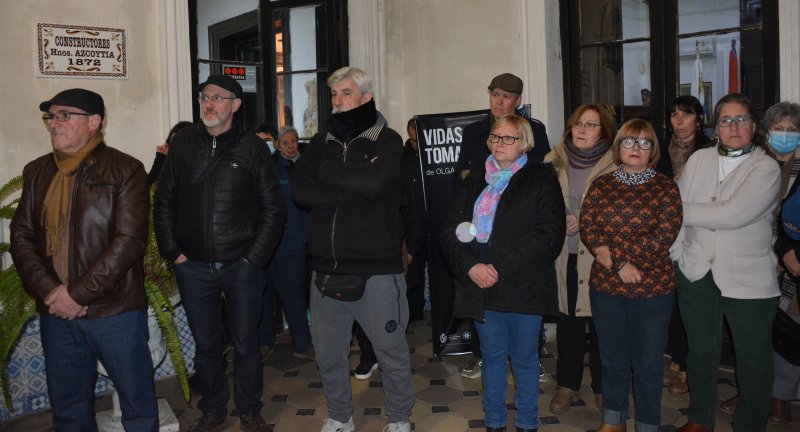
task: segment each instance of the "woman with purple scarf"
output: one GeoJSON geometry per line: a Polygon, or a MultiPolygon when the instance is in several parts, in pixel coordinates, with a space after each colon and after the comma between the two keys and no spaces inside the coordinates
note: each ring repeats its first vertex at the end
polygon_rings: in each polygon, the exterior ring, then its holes
{"type": "Polygon", "coordinates": [[[515,424],[517,432],[531,432],[539,427],[538,413],[539,375],[538,340],[543,315],[556,316],[558,309],[556,274],[554,263],[564,243],[566,214],[560,187],[551,164],[528,161],[526,154],[534,145],[529,124],[523,117],[512,115],[497,119],[486,142],[492,152],[485,162],[471,165],[465,176],[441,235],[442,254],[455,276],[454,315],[475,320],[483,357],[482,379],[484,388],[483,402],[486,431],[505,431],[507,409],[505,404],[507,364],[511,360],[515,386],[515,424]]]}
{"type": "Polygon", "coordinates": [[[587,325],[589,329],[589,363],[592,391],[596,408],[602,410],[602,394],[601,361],[589,297],[589,277],[594,258],[580,239],[578,222],[584,197],[594,179],[617,168],[610,148],[616,132],[616,126],[613,116],[602,106],[595,104],[583,104],[577,108],[569,118],[560,142],[545,158],[545,162],[552,162],[558,177],[567,211],[566,221],[567,227],[565,244],[556,262],[556,270],[558,285],[559,315],[557,325],[557,364],[556,375],[558,387],[550,403],[550,412],[560,414],[569,410],[573,402],[579,399],[584,373],[584,356],[586,349],[587,325]]]}

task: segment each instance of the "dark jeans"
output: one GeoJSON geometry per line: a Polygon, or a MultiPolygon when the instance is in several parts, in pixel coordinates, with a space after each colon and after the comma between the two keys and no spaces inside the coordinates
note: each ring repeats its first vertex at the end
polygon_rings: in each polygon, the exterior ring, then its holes
{"type": "Polygon", "coordinates": [[[234,351],[234,398],[237,414],[241,416],[253,412],[259,412],[262,405],[260,401],[263,389],[262,368],[259,351],[258,324],[261,317],[261,298],[265,277],[263,268],[241,259],[224,263],[209,263],[190,260],[175,266],[175,272],[182,301],[196,345],[195,358],[195,368],[202,398],[197,405],[203,412],[221,418],[226,418],[229,391],[222,354],[222,321],[223,293],[234,351]]]}
{"type": "Polygon", "coordinates": [[[266,283],[262,297],[263,309],[259,331],[261,345],[272,347],[275,343],[275,335],[273,327],[274,317],[274,300],[276,295],[281,303],[290,331],[293,351],[297,353],[303,353],[311,349],[312,344],[307,312],[309,286],[306,282],[306,257],[275,257],[267,268],[266,273],[266,283]]]}
{"type": "Polygon", "coordinates": [[[357,322],[354,325],[356,333],[357,342],[360,352],[360,363],[372,365],[377,363],[377,359],[372,345],[364,331],[357,322]]]}
{"type": "Polygon", "coordinates": [[[560,313],[557,324],[557,336],[556,340],[558,353],[557,364],[557,385],[578,391],[582,383],[584,364],[584,357],[586,350],[586,326],[589,325],[589,364],[592,381],[591,386],[593,393],[597,394],[602,392],[601,361],[594,321],[591,317],[575,317],[578,287],[577,264],[577,254],[568,255],[567,271],[568,309],[569,315],[560,313]]]}
{"type": "Polygon", "coordinates": [[[591,305],[598,336],[599,347],[602,360],[603,398],[603,422],[609,424],[622,424],[628,419],[629,393],[632,372],[635,407],[636,432],[656,432],[660,429],[663,376],[663,364],[662,357],[666,346],[669,320],[676,297],[672,294],[648,298],[615,296],[590,290],[591,305]]]}
{"type": "Polygon", "coordinates": [[[688,344],[686,332],[681,317],[678,302],[676,302],[670,320],[668,338],[668,346],[673,362],[679,365],[682,371],[686,371],[686,359],[688,352],[688,344]]]}
{"type": "Polygon", "coordinates": [[[423,319],[424,303],[425,277],[425,269],[427,258],[426,247],[416,256],[415,256],[409,265],[405,276],[407,285],[407,297],[409,305],[410,320],[419,320],[423,319]]]}
{"type": "Polygon", "coordinates": [[[158,414],[153,389],[153,366],[147,342],[149,336],[145,311],[132,311],[111,317],[92,319],[77,318],[71,321],[51,316],[41,316],[40,321],[42,346],[46,362],[48,393],[53,412],[53,424],[56,431],[92,432],[97,430],[94,409],[94,393],[98,360],[103,364],[118,394],[122,413],[122,424],[127,431],[149,431],[154,432],[158,430],[158,414]]]}

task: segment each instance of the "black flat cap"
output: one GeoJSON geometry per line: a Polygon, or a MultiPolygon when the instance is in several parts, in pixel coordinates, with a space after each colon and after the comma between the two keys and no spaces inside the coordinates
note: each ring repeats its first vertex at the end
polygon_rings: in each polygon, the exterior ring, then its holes
{"type": "Polygon", "coordinates": [[[105,112],[104,102],[102,96],[92,91],[80,88],[75,88],[62,91],[49,100],[39,103],[39,109],[43,112],[47,112],[52,105],[62,105],[77,108],[91,114],[98,114],[103,120],[105,112]]]}

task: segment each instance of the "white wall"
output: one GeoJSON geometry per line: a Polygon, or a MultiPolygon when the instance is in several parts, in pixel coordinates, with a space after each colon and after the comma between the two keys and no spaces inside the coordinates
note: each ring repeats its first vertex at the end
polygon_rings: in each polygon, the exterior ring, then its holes
{"type": "Polygon", "coordinates": [[[49,139],[37,104],[68,88],[82,87],[96,91],[104,97],[107,112],[106,121],[106,143],[141,159],[148,170],[154,156],[155,145],[162,143],[170,126],[166,121],[170,117],[166,113],[163,61],[162,51],[165,39],[162,30],[164,6],[174,0],[139,0],[135,1],[113,0],[28,0],[21,2],[3,0],[0,5],[0,74],[3,78],[0,107],[0,184],[19,174],[26,163],[51,150],[49,139]],[[97,79],[36,78],[36,22],[46,22],[121,28],[128,29],[128,64],[129,78],[125,80],[97,79]]]}
{"type": "Polygon", "coordinates": [[[561,80],[560,40],[558,34],[558,3],[541,0],[510,0],[500,3],[471,0],[350,0],[348,4],[350,44],[350,65],[364,67],[376,80],[376,101],[392,127],[404,134],[406,122],[412,115],[483,109],[488,109],[488,84],[494,76],[508,71],[519,76],[524,80],[523,103],[532,103],[534,116],[546,122],[551,142],[557,141],[563,127],[563,96],[561,80]]]}

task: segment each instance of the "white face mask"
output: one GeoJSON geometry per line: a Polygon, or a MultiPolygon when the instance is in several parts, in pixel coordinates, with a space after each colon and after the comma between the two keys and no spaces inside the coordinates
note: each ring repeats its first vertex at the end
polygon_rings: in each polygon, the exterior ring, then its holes
{"type": "Polygon", "coordinates": [[[267,145],[270,151],[270,154],[274,154],[276,150],[275,147],[274,141],[270,140],[265,140],[265,142],[267,145]]]}

